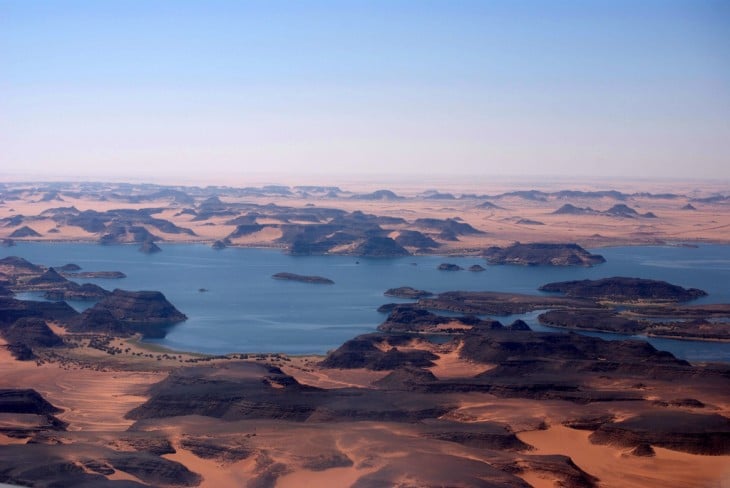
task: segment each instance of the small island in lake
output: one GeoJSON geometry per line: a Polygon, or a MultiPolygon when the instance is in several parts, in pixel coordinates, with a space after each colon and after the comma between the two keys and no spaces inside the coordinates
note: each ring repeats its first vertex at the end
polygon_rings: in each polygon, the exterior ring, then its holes
{"type": "Polygon", "coordinates": [[[280,272],[272,275],[272,279],[292,281],[315,284],[334,284],[334,281],[325,277],[301,275],[292,273],[284,272],[280,272]]]}
{"type": "Polygon", "coordinates": [[[516,243],[506,248],[490,247],[485,251],[484,256],[489,264],[511,264],[531,266],[541,265],[550,266],[584,266],[589,267],[606,261],[601,255],[592,254],[576,244],[528,243],[516,243]]]}

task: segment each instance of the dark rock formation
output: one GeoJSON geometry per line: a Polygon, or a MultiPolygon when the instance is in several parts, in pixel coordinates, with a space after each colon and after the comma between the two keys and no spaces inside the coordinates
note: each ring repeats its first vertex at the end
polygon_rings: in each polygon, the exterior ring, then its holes
{"type": "Polygon", "coordinates": [[[85,310],[73,321],[68,324],[70,330],[77,332],[90,332],[120,335],[128,335],[134,333],[135,329],[117,319],[108,309],[102,307],[94,306],[85,310]]]}
{"type": "Polygon", "coordinates": [[[562,206],[558,209],[551,213],[558,215],[587,215],[598,213],[589,207],[585,208],[575,206],[569,203],[562,206]]]}
{"type": "Polygon", "coordinates": [[[485,268],[480,265],[476,264],[474,265],[472,265],[467,269],[471,272],[482,272],[486,270],[485,268]]]}
{"type": "Polygon", "coordinates": [[[637,320],[623,317],[613,310],[592,308],[588,309],[575,309],[553,310],[540,314],[538,317],[539,323],[551,326],[571,329],[596,330],[622,334],[637,334],[645,331],[645,326],[637,320]]]}
{"type": "Polygon", "coordinates": [[[518,319],[513,322],[508,326],[506,327],[510,330],[515,331],[531,331],[531,329],[527,323],[522,320],[518,319]]]}
{"type": "Polygon", "coordinates": [[[0,412],[5,413],[20,413],[27,414],[48,415],[60,413],[62,410],[52,405],[39,394],[36,390],[30,389],[0,389],[0,412]]]}
{"type": "Polygon", "coordinates": [[[419,304],[421,308],[469,314],[484,315],[506,315],[523,313],[541,309],[591,307],[595,307],[595,302],[587,300],[552,296],[541,296],[510,293],[488,292],[469,292],[455,291],[440,293],[436,297],[419,299],[419,304]]]}
{"type": "Polygon", "coordinates": [[[26,273],[35,274],[39,274],[43,272],[43,268],[32,263],[20,257],[14,256],[10,256],[0,259],[0,267],[6,268],[4,267],[10,268],[13,274],[21,274],[26,273]]]}
{"type": "Polygon", "coordinates": [[[19,228],[12,232],[9,236],[11,238],[20,238],[37,237],[41,237],[41,234],[31,228],[27,226],[22,226],[24,227],[19,228]]]}
{"type": "Polygon", "coordinates": [[[350,198],[360,200],[381,200],[388,201],[399,200],[403,200],[405,197],[400,196],[389,190],[383,189],[381,190],[377,190],[371,193],[365,194],[355,195],[350,198]]]}
{"type": "Polygon", "coordinates": [[[467,223],[461,222],[451,218],[442,220],[433,218],[419,218],[414,221],[415,226],[433,230],[452,234],[456,236],[463,235],[475,235],[484,234],[484,232],[476,229],[467,223]]]}
{"type": "Polygon", "coordinates": [[[730,419],[718,414],[703,414],[674,410],[657,410],[648,412],[617,422],[605,423],[589,437],[591,441],[598,444],[611,444],[626,447],[636,447],[646,444],[694,454],[709,455],[730,455],[730,419]]]}
{"type": "Polygon", "coordinates": [[[279,280],[295,281],[299,282],[315,284],[334,284],[334,281],[330,279],[318,276],[312,276],[302,275],[291,273],[286,272],[277,273],[271,276],[272,278],[279,280]]]}
{"type": "Polygon", "coordinates": [[[420,290],[410,287],[401,287],[397,288],[392,288],[385,291],[384,294],[386,296],[390,296],[399,298],[414,299],[418,299],[433,296],[433,293],[424,290],[420,290]]]}
{"type": "Polygon", "coordinates": [[[478,428],[467,424],[456,422],[435,422],[427,424],[422,436],[427,438],[458,443],[470,447],[502,451],[529,451],[532,447],[523,442],[508,428],[504,425],[492,422],[480,422],[478,428]]]}
{"type": "Polygon", "coordinates": [[[491,247],[486,250],[484,255],[489,264],[547,265],[556,266],[591,266],[605,262],[604,258],[599,255],[592,254],[576,244],[560,244],[534,243],[526,244],[516,243],[506,248],[491,247]]]}
{"type": "Polygon", "coordinates": [[[332,422],[366,420],[376,420],[398,422],[412,422],[441,415],[448,410],[438,399],[425,394],[414,393],[405,397],[400,392],[352,388],[325,390],[303,385],[276,368],[249,363],[238,362],[222,368],[216,366],[187,368],[173,372],[168,378],[153,386],[150,392],[151,398],[144,404],[129,412],[126,417],[135,420],[193,415],[199,415],[217,418],[227,421],[265,419],[295,422],[332,422]]]}
{"type": "Polygon", "coordinates": [[[55,347],[63,345],[63,340],[52,331],[43,319],[36,317],[25,317],[17,320],[11,326],[0,329],[0,333],[6,341],[12,344],[23,344],[30,348],[41,347],[55,347]]]}
{"type": "Polygon", "coordinates": [[[97,300],[106,296],[110,293],[109,292],[95,284],[87,283],[80,285],[74,282],[68,282],[62,286],[47,290],[45,294],[45,298],[58,301],[63,300],[97,300]]]}
{"type": "Polygon", "coordinates": [[[698,210],[690,203],[689,203],[680,208],[682,209],[680,210],[686,210],[693,211],[698,210]]]}
{"type": "Polygon", "coordinates": [[[8,297],[0,297],[0,326],[12,324],[19,319],[25,317],[37,317],[51,321],[57,321],[65,323],[74,319],[79,314],[65,302],[55,302],[33,301],[18,300],[8,297]]]}
{"type": "Polygon", "coordinates": [[[152,254],[157,253],[163,250],[158,246],[151,240],[145,240],[140,247],[139,251],[145,254],[152,254]]]}
{"type": "Polygon", "coordinates": [[[388,390],[415,391],[427,391],[427,385],[437,381],[436,376],[428,370],[414,367],[406,366],[394,370],[384,377],[373,383],[376,387],[388,390]]]}
{"type": "Polygon", "coordinates": [[[126,274],[120,271],[87,271],[83,272],[67,272],[62,274],[66,277],[74,278],[91,279],[119,279],[126,278],[126,274]]]}
{"type": "Polygon", "coordinates": [[[597,280],[584,280],[549,283],[540,287],[541,291],[564,293],[568,297],[586,298],[619,302],[649,301],[666,302],[676,302],[687,301],[708,295],[704,291],[693,288],[688,289],[662,281],[635,278],[619,277],[613,277],[597,280]]]}
{"type": "Polygon", "coordinates": [[[407,230],[401,230],[395,240],[396,243],[404,247],[413,247],[422,250],[440,247],[440,244],[431,238],[417,231],[407,230]]]}
{"type": "Polygon", "coordinates": [[[438,266],[438,270],[445,271],[459,271],[464,269],[462,267],[455,264],[449,263],[443,263],[438,266]]]}
{"type": "Polygon", "coordinates": [[[396,305],[390,312],[385,322],[378,327],[379,330],[386,332],[419,332],[434,331],[440,326],[445,324],[460,322],[457,318],[437,315],[427,310],[411,305],[396,305]]]}
{"type": "Polygon", "coordinates": [[[148,452],[116,451],[96,445],[83,443],[79,445],[45,445],[41,444],[0,446],[0,473],[4,482],[22,486],[56,486],[128,488],[155,486],[172,486],[191,487],[199,485],[202,480],[200,476],[190,471],[180,463],[163,458],[148,452]],[[117,470],[131,474],[142,482],[123,480],[110,480],[105,476],[117,470]]]}
{"type": "Polygon", "coordinates": [[[249,235],[253,234],[262,230],[266,227],[265,226],[254,222],[255,223],[246,223],[237,225],[236,229],[232,233],[227,236],[228,239],[232,239],[249,235]]]}
{"type": "MultiPolygon", "coordinates": [[[[433,360],[438,359],[435,355],[427,351],[410,351],[404,352],[399,350],[395,347],[391,347],[385,351],[378,345],[385,344],[391,344],[399,339],[399,336],[385,336],[381,334],[365,334],[348,341],[331,353],[327,357],[321,364],[323,367],[344,369],[361,368],[376,370],[391,370],[406,367],[414,367],[418,368],[434,366],[433,360]]],[[[400,339],[409,339],[401,336],[400,339]]]]}
{"type": "Polygon", "coordinates": [[[198,457],[204,459],[212,459],[225,464],[235,462],[250,457],[253,451],[247,439],[242,436],[222,436],[208,437],[184,435],[180,442],[180,447],[190,451],[198,457]]]}
{"type": "Polygon", "coordinates": [[[173,324],[187,319],[187,317],[175,308],[165,297],[162,293],[155,291],[128,291],[116,289],[109,295],[90,308],[83,312],[72,325],[74,330],[85,331],[99,331],[124,333],[141,332],[152,336],[155,332],[155,326],[164,326],[173,324]]]}
{"type": "Polygon", "coordinates": [[[634,456],[641,457],[655,457],[655,452],[651,445],[646,443],[638,444],[634,449],[631,450],[630,454],[634,456]]]}
{"type": "Polygon", "coordinates": [[[157,291],[128,291],[116,289],[111,294],[96,305],[107,309],[119,320],[130,323],[151,324],[168,324],[186,320],[186,316],[180,312],[167,300],[163,294],[157,291]]]}
{"type": "Polygon", "coordinates": [[[487,209],[500,210],[504,210],[504,208],[489,201],[484,201],[484,202],[476,206],[478,208],[487,209]]]}
{"type": "Polygon", "coordinates": [[[227,247],[226,243],[222,240],[217,240],[210,246],[214,249],[217,250],[221,250],[226,248],[227,247]]]}
{"type": "Polygon", "coordinates": [[[69,281],[61,275],[53,268],[49,268],[48,270],[43,273],[39,276],[32,278],[25,283],[31,287],[38,287],[38,288],[50,286],[54,287],[60,284],[65,284],[69,281]]]}
{"type": "Polygon", "coordinates": [[[539,221],[529,219],[521,218],[517,220],[514,222],[520,225],[533,225],[531,226],[538,225],[544,225],[544,223],[539,221]]]}
{"type": "Polygon", "coordinates": [[[411,254],[406,249],[391,238],[387,237],[374,236],[368,238],[356,246],[350,254],[366,257],[388,257],[407,256],[411,254]]]}
{"type": "Polygon", "coordinates": [[[602,213],[609,215],[620,217],[627,217],[631,218],[639,216],[638,212],[634,209],[624,204],[617,204],[602,213]]]}
{"type": "Polygon", "coordinates": [[[78,265],[74,263],[69,263],[64,265],[57,268],[57,270],[63,273],[73,272],[80,271],[82,268],[78,265]]]}

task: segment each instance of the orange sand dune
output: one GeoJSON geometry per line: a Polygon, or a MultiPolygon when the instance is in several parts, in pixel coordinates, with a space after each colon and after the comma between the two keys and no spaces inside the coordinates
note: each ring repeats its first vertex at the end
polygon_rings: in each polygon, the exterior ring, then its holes
{"type": "MultiPolygon", "coordinates": [[[[536,448],[535,454],[564,454],[570,456],[579,467],[600,479],[600,486],[608,488],[634,488],[654,486],[683,488],[730,487],[730,456],[699,456],[655,447],[656,457],[636,457],[628,453],[629,450],[593,444],[587,439],[591,432],[571,429],[563,426],[555,426],[545,430],[526,432],[517,435],[520,439],[536,448]]],[[[532,473],[529,478],[529,482],[540,480],[540,474],[532,473]]]]}

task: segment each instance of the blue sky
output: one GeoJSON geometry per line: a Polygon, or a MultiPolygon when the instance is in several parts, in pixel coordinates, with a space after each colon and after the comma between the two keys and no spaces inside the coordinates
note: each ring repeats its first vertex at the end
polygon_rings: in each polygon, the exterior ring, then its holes
{"type": "Polygon", "coordinates": [[[375,175],[403,174],[607,176],[730,178],[730,1],[369,1],[365,2],[259,1],[0,1],[0,173],[106,176],[221,175],[249,173],[375,175]]]}

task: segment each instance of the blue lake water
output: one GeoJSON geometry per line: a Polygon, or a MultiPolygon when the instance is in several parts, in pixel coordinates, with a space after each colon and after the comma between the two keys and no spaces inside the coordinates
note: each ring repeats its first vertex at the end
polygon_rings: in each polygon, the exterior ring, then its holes
{"type": "MultiPolygon", "coordinates": [[[[135,246],[105,246],[83,243],[19,243],[16,247],[2,250],[2,256],[17,255],[36,263],[53,267],[75,262],[86,271],[123,271],[128,277],[116,280],[91,279],[78,282],[92,282],[109,289],[159,290],[190,319],[173,328],[164,339],[151,341],[170,348],[216,354],[234,352],[282,352],[291,354],[324,353],[358,334],[374,331],[385,316],[375,311],[381,304],[398,300],[382,296],[385,290],[393,287],[410,286],[435,292],[455,290],[537,293],[540,285],[553,281],[620,276],[629,276],[665,280],[678,285],[705,289],[710,295],[693,303],[730,303],[730,246],[704,245],[697,248],[677,247],[617,247],[597,250],[608,262],[592,268],[488,266],[485,272],[448,272],[435,269],[442,262],[455,263],[465,268],[473,264],[485,264],[482,259],[425,256],[385,259],[374,259],[337,256],[291,256],[276,250],[229,248],[219,251],[197,244],[161,244],[164,252],[152,255],[140,254],[135,246]],[[335,285],[319,285],[271,279],[271,275],[282,271],[327,277],[335,281],[335,285]]],[[[662,339],[648,339],[657,347],[689,360],[730,361],[730,344],[662,339]]],[[[537,312],[523,316],[535,329],[552,330],[536,323],[537,312]]],[[[622,339],[627,337],[609,334],[590,334],[610,339],[622,339]]],[[[73,303],[79,309],[89,304],[73,303]]],[[[505,322],[515,319],[495,317],[505,322]]]]}

